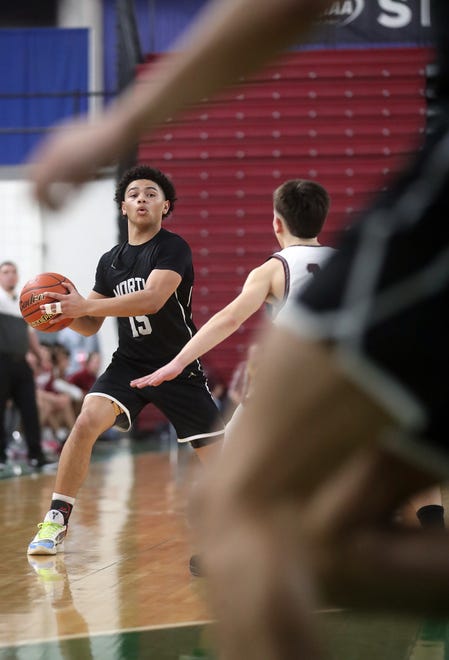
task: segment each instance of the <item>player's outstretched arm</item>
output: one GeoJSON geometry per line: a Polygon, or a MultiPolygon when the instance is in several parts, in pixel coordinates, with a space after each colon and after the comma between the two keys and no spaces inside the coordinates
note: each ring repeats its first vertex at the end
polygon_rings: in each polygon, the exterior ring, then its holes
{"type": "Polygon", "coordinates": [[[260,308],[267,299],[271,291],[273,275],[277,269],[282,267],[277,260],[269,260],[268,262],[250,272],[240,294],[229,304],[209,319],[182,349],[174,359],[156,371],[136,380],[131,381],[130,385],[141,389],[149,385],[156,386],[167,380],[172,380],[184,370],[188,365],[223,341],[232,334],[251,316],[260,308]]]}
{"type": "Polygon", "coordinates": [[[39,201],[52,207],[58,206],[66,199],[70,186],[84,183],[100,168],[126,153],[141,135],[189,104],[196,102],[262,66],[279,52],[301,38],[321,11],[330,4],[329,0],[215,0],[209,2],[188,31],[173,45],[171,53],[164,56],[106,110],[93,121],[83,120],[61,126],[47,139],[33,156],[30,171],[36,197],[39,201]],[[68,186],[53,186],[64,181],[68,186]]]}
{"type": "Polygon", "coordinates": [[[239,301],[236,299],[226,307],[211,318],[192,338],[177,355],[174,359],[156,371],[138,379],[131,381],[129,385],[140,389],[147,386],[156,386],[167,380],[172,380],[182,372],[186,366],[218,344],[231,334],[238,328],[240,324],[233,312],[239,301]]]}
{"type": "Polygon", "coordinates": [[[182,372],[186,365],[184,365],[182,358],[178,355],[171,361],[159,369],[145,376],[130,382],[131,387],[135,387],[139,389],[149,386],[157,386],[166,381],[173,380],[182,372]]]}

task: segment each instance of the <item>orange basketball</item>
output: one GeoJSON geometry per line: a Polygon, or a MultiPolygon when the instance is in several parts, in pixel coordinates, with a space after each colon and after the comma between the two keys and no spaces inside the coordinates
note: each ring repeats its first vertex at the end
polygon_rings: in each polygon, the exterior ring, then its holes
{"type": "Polygon", "coordinates": [[[44,292],[55,292],[65,294],[69,292],[63,283],[72,283],[69,279],[57,273],[47,272],[38,275],[28,281],[24,286],[21,291],[19,300],[21,313],[25,321],[35,329],[44,332],[55,332],[68,326],[74,320],[70,318],[64,319],[60,322],[50,326],[48,322],[58,316],[58,314],[52,313],[47,313],[40,309],[40,305],[55,303],[58,301],[49,297],[44,296],[44,292]]]}

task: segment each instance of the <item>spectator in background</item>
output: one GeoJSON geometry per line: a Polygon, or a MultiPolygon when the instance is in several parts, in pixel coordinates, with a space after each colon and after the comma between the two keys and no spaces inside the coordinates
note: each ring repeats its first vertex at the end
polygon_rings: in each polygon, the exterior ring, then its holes
{"type": "Polygon", "coordinates": [[[76,371],[67,377],[68,382],[78,388],[82,394],[82,398],[76,407],[77,409],[77,415],[80,409],[82,401],[97,379],[100,370],[101,362],[101,357],[99,351],[95,351],[88,354],[87,358],[82,366],[76,371]]]}
{"type": "Polygon", "coordinates": [[[70,361],[70,352],[63,344],[55,343],[52,348],[53,372],[53,379],[51,383],[52,390],[57,393],[65,395],[69,400],[72,413],[73,419],[66,429],[64,429],[64,440],[66,439],[75,422],[76,412],[80,410],[84,395],[83,391],[75,385],[69,382],[68,369],[70,361]]]}
{"type": "Polygon", "coordinates": [[[233,372],[229,383],[228,392],[229,405],[234,409],[243,401],[246,390],[247,374],[247,359],[239,361],[233,372]]]}
{"type": "MultiPolygon", "coordinates": [[[[74,403],[76,415],[79,415],[84,398],[96,381],[100,372],[101,362],[101,356],[98,351],[94,351],[88,354],[83,366],[67,377],[68,382],[79,389],[82,393],[82,398],[78,401],[74,403]]],[[[102,433],[98,439],[101,440],[116,440],[120,433],[117,428],[111,428],[102,433]]]]}
{"type": "Polygon", "coordinates": [[[31,468],[39,468],[49,463],[42,450],[41,443],[41,432],[37,405],[33,372],[27,360],[27,355],[29,351],[35,355],[38,365],[41,361],[41,349],[34,330],[24,322],[20,311],[18,298],[15,291],[18,283],[18,273],[16,265],[10,261],[5,261],[0,264],[0,470],[6,466],[6,450],[5,411],[8,400],[12,400],[20,414],[21,424],[28,450],[28,462],[31,468]]]}
{"type": "Polygon", "coordinates": [[[215,402],[222,414],[226,410],[227,404],[227,388],[221,373],[209,362],[202,361],[203,369],[206,376],[210,391],[215,402]]]}
{"type": "Polygon", "coordinates": [[[57,333],[57,342],[65,347],[69,352],[70,357],[65,376],[69,376],[77,371],[85,365],[88,355],[95,352],[100,356],[100,348],[98,335],[84,336],[79,334],[69,327],[67,327],[57,333]]]}
{"type": "Polygon", "coordinates": [[[42,350],[43,358],[40,365],[35,364],[34,373],[36,388],[36,394],[44,446],[48,447],[55,451],[59,451],[75,421],[75,415],[71,397],[68,392],[62,391],[55,386],[58,374],[55,370],[55,344],[42,344],[42,350]]]}
{"type": "Polygon", "coordinates": [[[228,397],[234,409],[245,401],[249,393],[251,384],[253,380],[257,362],[257,352],[258,346],[256,343],[252,343],[248,348],[246,359],[238,363],[232,375],[228,391],[228,397]]]}

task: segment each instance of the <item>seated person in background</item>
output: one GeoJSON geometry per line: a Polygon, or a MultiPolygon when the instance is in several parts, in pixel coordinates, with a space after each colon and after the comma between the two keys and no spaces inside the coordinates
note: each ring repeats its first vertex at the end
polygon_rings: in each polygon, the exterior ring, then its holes
{"type": "Polygon", "coordinates": [[[254,343],[251,343],[248,349],[246,360],[239,362],[232,375],[228,391],[228,397],[231,403],[234,408],[243,403],[247,398],[250,388],[251,381],[253,380],[256,367],[258,345],[254,343]]]}
{"type": "Polygon", "coordinates": [[[229,399],[232,403],[232,408],[226,428],[226,437],[232,431],[241,412],[242,408],[250,395],[253,387],[259,356],[259,345],[253,342],[248,348],[246,360],[239,363],[232,378],[229,390],[229,399]]]}
{"type": "Polygon", "coordinates": [[[95,351],[89,353],[85,362],[79,369],[67,377],[68,382],[78,388],[82,393],[82,399],[74,403],[78,415],[78,413],[81,408],[81,404],[84,397],[93,385],[95,382],[98,376],[101,364],[101,357],[99,352],[95,351]]]}
{"type": "Polygon", "coordinates": [[[43,386],[45,385],[51,376],[52,372],[51,354],[48,346],[44,344],[41,344],[41,358],[40,362],[34,355],[28,355],[27,360],[33,372],[36,389],[36,399],[38,410],[40,426],[44,430],[48,418],[51,413],[51,408],[44,394],[43,386]]]}
{"type": "Polygon", "coordinates": [[[43,358],[40,365],[34,365],[34,371],[36,386],[36,395],[41,426],[43,430],[44,442],[51,443],[56,439],[58,444],[52,449],[58,449],[65,439],[75,420],[75,415],[70,395],[66,392],[60,391],[55,386],[59,372],[55,373],[55,363],[54,346],[42,344],[42,350],[43,358]]]}
{"type": "Polygon", "coordinates": [[[64,346],[70,353],[69,362],[67,366],[66,375],[71,375],[83,367],[89,354],[94,353],[100,353],[100,351],[98,335],[84,336],[79,334],[69,327],[67,327],[57,333],[57,339],[58,343],[64,346]]]}
{"type": "Polygon", "coordinates": [[[238,363],[233,372],[229,384],[228,391],[229,407],[235,409],[242,401],[246,390],[247,370],[247,360],[245,359],[238,363]]]}
{"type": "Polygon", "coordinates": [[[221,373],[209,362],[205,363],[203,360],[203,369],[207,378],[208,385],[211,393],[217,406],[222,413],[227,409],[227,388],[221,373]]]}
{"type": "MultiPolygon", "coordinates": [[[[86,395],[97,380],[101,365],[101,354],[96,350],[89,353],[83,365],[73,373],[67,376],[68,383],[77,388],[82,392],[82,398],[78,401],[72,401],[77,416],[81,410],[82,403],[86,395]]],[[[98,440],[116,440],[120,433],[117,429],[113,427],[100,435],[98,440]]]]}
{"type": "Polygon", "coordinates": [[[52,346],[53,368],[54,377],[52,383],[52,388],[57,392],[67,394],[70,398],[74,410],[83,399],[84,395],[81,389],[75,385],[71,384],[68,379],[68,369],[70,361],[70,351],[64,346],[58,343],[57,343],[52,346]]]}

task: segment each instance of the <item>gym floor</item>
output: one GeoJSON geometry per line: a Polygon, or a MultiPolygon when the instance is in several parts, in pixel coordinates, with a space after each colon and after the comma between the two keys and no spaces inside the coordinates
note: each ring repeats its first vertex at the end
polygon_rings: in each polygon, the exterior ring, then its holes
{"type": "MultiPolygon", "coordinates": [[[[81,490],[71,520],[64,553],[53,557],[27,557],[26,548],[48,507],[54,480],[54,470],[31,474],[19,464],[4,472],[0,481],[0,512],[3,562],[0,571],[0,660],[140,660],[188,660],[213,658],[213,629],[205,598],[205,580],[190,577],[187,561],[193,551],[186,514],[189,485],[195,477],[195,457],[187,450],[177,452],[169,442],[155,439],[135,441],[123,437],[120,441],[97,443],[87,482],[81,490]]],[[[334,610],[318,613],[328,643],[330,660],[447,660],[449,656],[449,623],[388,616],[361,616],[349,611],[334,610]]]]}

